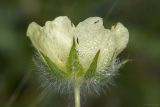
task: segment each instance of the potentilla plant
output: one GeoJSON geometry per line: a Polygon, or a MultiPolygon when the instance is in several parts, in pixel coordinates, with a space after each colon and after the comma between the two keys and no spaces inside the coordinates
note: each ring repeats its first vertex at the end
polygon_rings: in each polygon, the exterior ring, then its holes
{"type": "Polygon", "coordinates": [[[33,45],[37,51],[40,59],[47,68],[49,70],[46,70],[54,81],[63,87],[68,87],[70,90],[72,87],[73,91],[75,100],[75,107],[80,107],[80,93],[82,89],[87,92],[91,91],[98,92],[105,86],[109,83],[111,77],[115,75],[116,72],[124,62],[117,61],[117,56],[126,48],[129,38],[129,33],[127,29],[120,23],[118,23],[110,29],[105,29],[103,25],[103,20],[99,17],[91,17],[81,22],[76,26],[70,21],[68,17],[64,16],[60,16],[52,21],[47,21],[43,27],[40,26],[34,22],[30,24],[27,31],[27,35],[30,39],[33,45]]]}

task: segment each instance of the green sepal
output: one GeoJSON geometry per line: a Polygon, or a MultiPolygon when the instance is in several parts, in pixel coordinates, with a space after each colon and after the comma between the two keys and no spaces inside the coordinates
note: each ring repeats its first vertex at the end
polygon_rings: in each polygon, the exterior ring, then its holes
{"type": "Polygon", "coordinates": [[[84,75],[83,74],[83,68],[81,64],[80,63],[77,50],[76,49],[76,45],[75,40],[73,37],[73,42],[69,55],[66,67],[68,72],[70,73],[68,74],[72,74],[73,73],[77,75],[78,76],[84,75]]]}
{"type": "Polygon", "coordinates": [[[118,69],[122,67],[127,63],[132,60],[127,59],[122,61],[118,64],[118,69]]]}
{"type": "Polygon", "coordinates": [[[85,78],[88,79],[92,78],[95,74],[96,73],[97,63],[100,51],[100,49],[96,54],[93,60],[92,59],[92,63],[90,65],[89,69],[86,71],[85,78]]]}
{"type": "Polygon", "coordinates": [[[44,61],[50,69],[54,74],[55,75],[59,78],[62,78],[67,75],[67,74],[58,67],[55,63],[50,60],[52,59],[49,58],[41,52],[40,53],[40,54],[44,61]]]}

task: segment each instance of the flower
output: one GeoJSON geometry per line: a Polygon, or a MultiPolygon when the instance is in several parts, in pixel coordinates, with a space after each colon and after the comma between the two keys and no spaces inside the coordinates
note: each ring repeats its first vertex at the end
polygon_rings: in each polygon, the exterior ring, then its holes
{"type": "Polygon", "coordinates": [[[81,22],[76,26],[70,21],[68,17],[64,16],[60,16],[52,21],[46,21],[44,28],[33,22],[30,24],[27,31],[27,35],[30,39],[33,45],[38,52],[40,56],[44,63],[48,66],[52,73],[51,75],[55,75],[59,79],[67,80],[71,83],[75,84],[93,84],[93,81],[97,86],[101,81],[109,79],[109,76],[113,74],[119,68],[118,64],[116,60],[117,56],[126,48],[129,38],[129,33],[127,29],[120,23],[114,26],[110,29],[104,28],[102,18],[98,17],[91,17],[81,22]]]}

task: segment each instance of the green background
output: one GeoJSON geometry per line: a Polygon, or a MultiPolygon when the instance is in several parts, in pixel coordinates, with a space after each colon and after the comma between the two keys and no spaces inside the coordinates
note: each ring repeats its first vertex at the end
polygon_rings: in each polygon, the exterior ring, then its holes
{"type": "Polygon", "coordinates": [[[105,94],[84,96],[82,98],[82,107],[160,107],[160,9],[160,0],[1,0],[0,3],[0,107],[74,107],[73,97],[70,95],[60,95],[51,88],[45,89],[40,86],[38,77],[35,73],[36,71],[32,62],[33,50],[32,46],[29,40],[26,36],[26,30],[29,23],[34,21],[42,25],[48,20],[52,20],[58,16],[68,16],[76,26],[81,21],[91,16],[99,16],[104,18],[104,27],[110,28],[113,23],[121,22],[129,29],[130,35],[130,40],[128,46],[119,57],[122,59],[129,59],[133,60],[128,63],[119,71],[119,75],[115,78],[112,86],[105,90],[105,94]]]}

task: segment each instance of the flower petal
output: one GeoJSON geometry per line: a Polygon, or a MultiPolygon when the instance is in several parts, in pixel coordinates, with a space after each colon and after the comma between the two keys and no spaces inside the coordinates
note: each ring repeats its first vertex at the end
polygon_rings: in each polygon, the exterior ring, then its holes
{"type": "Polygon", "coordinates": [[[101,50],[98,61],[97,69],[98,71],[101,70],[106,69],[103,67],[106,67],[110,58],[110,57],[114,50],[115,49],[114,46],[113,42],[111,40],[110,32],[109,30],[104,28],[103,23],[103,22],[102,18],[96,17],[90,17],[77,25],[76,30],[76,35],[79,40],[79,44],[77,45],[79,53],[80,59],[81,64],[82,64],[85,69],[88,69],[89,65],[90,65],[92,60],[96,54],[98,50],[101,50]]]}
{"type": "Polygon", "coordinates": [[[74,33],[74,26],[68,18],[69,17],[61,16],[52,21],[48,21],[46,22],[44,27],[40,27],[39,30],[35,31],[34,30],[36,28],[35,25],[31,24],[27,32],[29,33],[27,33],[36,49],[37,49],[40,51],[53,61],[59,67],[63,69],[64,71],[65,67],[65,64],[67,60],[71,46],[72,46],[72,42],[74,33]],[[35,32],[37,33],[32,33],[35,32]],[[34,29],[32,29],[33,27],[34,29]]]}
{"type": "Polygon", "coordinates": [[[29,25],[29,26],[27,30],[27,35],[31,40],[33,45],[38,49],[39,47],[39,38],[41,38],[40,34],[41,36],[41,25],[40,27],[37,23],[33,22],[30,24],[29,25]]]}
{"type": "Polygon", "coordinates": [[[124,27],[121,23],[117,23],[117,25],[112,27],[111,31],[113,36],[113,38],[115,42],[116,49],[116,53],[117,55],[125,49],[128,43],[129,39],[129,33],[127,29],[127,28],[124,27]]]}

